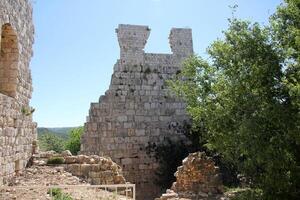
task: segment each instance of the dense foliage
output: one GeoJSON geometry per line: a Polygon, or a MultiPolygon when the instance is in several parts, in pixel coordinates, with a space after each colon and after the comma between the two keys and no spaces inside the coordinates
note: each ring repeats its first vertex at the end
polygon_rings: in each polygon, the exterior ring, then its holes
{"type": "Polygon", "coordinates": [[[78,153],[80,150],[80,140],[83,133],[83,127],[80,127],[72,129],[69,133],[69,139],[66,141],[65,148],[66,149],[70,150],[73,155],[78,153]]]}
{"type": "Polygon", "coordinates": [[[262,189],[263,199],[297,199],[300,194],[300,68],[299,64],[300,34],[300,0],[287,0],[278,9],[276,13],[270,18],[270,26],[262,26],[256,23],[234,19],[229,20],[229,28],[224,33],[224,39],[217,40],[207,49],[211,59],[205,60],[194,55],[184,63],[184,68],[175,81],[170,82],[171,88],[179,95],[185,99],[188,105],[187,110],[192,118],[195,127],[201,126],[205,134],[208,148],[220,153],[223,159],[237,167],[239,171],[247,177],[252,187],[262,189]]]}
{"type": "Polygon", "coordinates": [[[42,135],[47,133],[51,133],[61,137],[64,139],[66,139],[68,137],[68,133],[75,127],[66,127],[56,128],[52,128],[38,127],[37,129],[38,135],[42,135]]]}
{"type": "Polygon", "coordinates": [[[39,136],[38,141],[39,141],[39,145],[40,149],[44,151],[48,151],[53,150],[60,153],[61,151],[65,150],[64,145],[64,139],[61,137],[55,134],[48,132],[49,133],[45,133],[39,136]]]}
{"type": "Polygon", "coordinates": [[[69,130],[69,133],[66,134],[62,133],[52,132],[48,131],[53,129],[44,129],[46,128],[40,129],[42,133],[39,133],[39,139],[38,137],[39,143],[39,147],[44,151],[48,151],[53,150],[60,153],[64,150],[70,150],[73,154],[77,154],[80,149],[80,140],[81,136],[83,133],[83,127],[79,127],[70,129],[65,128],[65,130],[69,130]]]}

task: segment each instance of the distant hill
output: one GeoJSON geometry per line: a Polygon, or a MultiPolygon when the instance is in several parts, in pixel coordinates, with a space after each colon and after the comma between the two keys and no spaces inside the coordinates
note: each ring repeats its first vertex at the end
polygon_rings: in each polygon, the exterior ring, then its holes
{"type": "Polygon", "coordinates": [[[68,138],[68,134],[71,129],[75,128],[77,127],[67,127],[55,128],[39,127],[37,128],[38,136],[44,135],[42,134],[50,133],[54,134],[63,138],[68,138]]]}

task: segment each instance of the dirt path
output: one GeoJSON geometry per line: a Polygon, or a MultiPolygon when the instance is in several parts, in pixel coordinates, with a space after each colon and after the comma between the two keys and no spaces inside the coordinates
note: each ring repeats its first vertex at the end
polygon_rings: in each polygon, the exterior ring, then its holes
{"type": "MultiPolygon", "coordinates": [[[[18,177],[15,178],[10,185],[11,187],[8,189],[0,189],[0,200],[51,200],[50,194],[46,194],[49,189],[45,188],[41,188],[21,189],[16,187],[23,186],[53,186],[54,189],[56,185],[78,185],[89,186],[89,184],[67,172],[64,171],[62,167],[36,166],[31,167],[33,168],[27,168],[25,172],[18,177]]],[[[62,192],[70,195],[73,200],[125,200],[126,197],[118,195],[113,192],[107,192],[102,189],[96,188],[83,187],[79,188],[69,187],[71,188],[63,188],[62,192]]]]}

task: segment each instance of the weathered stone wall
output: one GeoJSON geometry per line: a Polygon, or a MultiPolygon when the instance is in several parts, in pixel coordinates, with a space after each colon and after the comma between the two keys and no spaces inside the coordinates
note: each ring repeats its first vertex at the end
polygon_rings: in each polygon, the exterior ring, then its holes
{"type": "Polygon", "coordinates": [[[120,58],[115,65],[110,86],[105,95],[101,96],[98,103],[92,103],[85,127],[85,131],[82,139],[81,154],[95,154],[109,156],[122,167],[126,180],[131,182],[137,184],[137,194],[138,198],[143,200],[152,199],[161,192],[159,187],[155,186],[154,182],[155,178],[155,170],[158,165],[154,159],[148,156],[145,150],[149,142],[158,144],[165,141],[166,137],[175,140],[180,140],[185,139],[182,128],[184,123],[188,120],[185,110],[185,103],[171,95],[166,85],[166,81],[176,74],[180,72],[181,67],[181,63],[185,58],[193,53],[192,36],[191,29],[181,29],[173,28],[169,36],[171,49],[174,54],[162,54],[144,53],[144,49],[151,30],[146,26],[120,25],[116,30],[121,51],[120,58]]]}
{"type": "Polygon", "coordinates": [[[112,158],[102,157],[95,155],[88,156],[86,155],[80,155],[72,156],[72,154],[63,152],[60,154],[50,151],[46,152],[41,152],[37,155],[35,155],[35,159],[32,164],[39,165],[44,165],[48,159],[55,158],[64,158],[64,163],[59,165],[64,168],[64,170],[69,172],[73,175],[82,178],[90,183],[95,185],[114,184],[125,184],[126,181],[122,173],[122,168],[110,159],[112,158]]]}
{"type": "Polygon", "coordinates": [[[32,123],[32,111],[28,104],[31,97],[32,89],[31,73],[29,67],[30,60],[33,54],[32,49],[34,29],[32,21],[32,8],[28,0],[0,0],[0,32],[1,36],[0,53],[0,185],[6,182],[7,179],[25,167],[27,162],[31,155],[33,141],[36,140],[36,123],[32,123]]]}
{"type": "Polygon", "coordinates": [[[167,193],[156,199],[157,200],[213,200],[222,199],[223,186],[219,172],[219,168],[215,166],[214,161],[203,152],[197,152],[195,153],[189,154],[189,156],[182,161],[182,166],[178,167],[177,171],[175,174],[176,180],[173,184],[171,190],[167,190],[167,193]]]}

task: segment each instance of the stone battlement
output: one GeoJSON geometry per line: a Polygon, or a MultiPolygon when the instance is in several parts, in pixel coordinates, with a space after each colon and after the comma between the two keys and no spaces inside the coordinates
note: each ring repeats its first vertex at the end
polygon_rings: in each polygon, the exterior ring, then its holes
{"type": "Polygon", "coordinates": [[[170,57],[174,56],[179,58],[181,57],[185,57],[189,55],[193,54],[192,32],[191,29],[175,28],[172,29],[169,36],[169,41],[171,49],[173,54],[153,54],[145,53],[144,49],[150,34],[150,29],[148,26],[132,25],[128,25],[120,24],[116,30],[117,35],[120,48],[120,62],[123,64],[129,64],[133,65],[135,64],[139,65],[144,63],[146,55],[148,59],[154,57],[162,57],[153,60],[164,61],[166,57],[170,57]]]}

